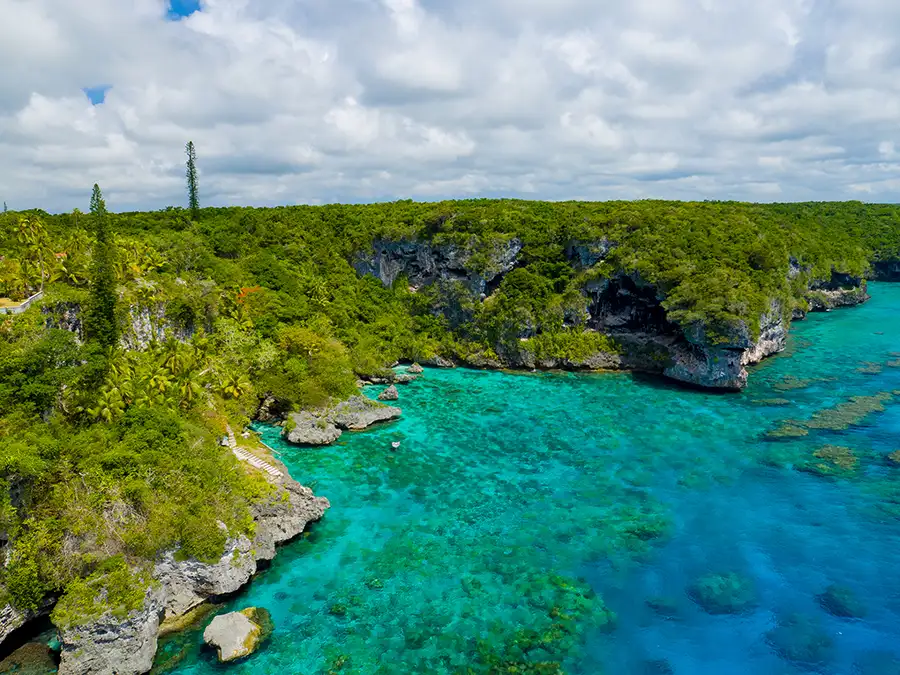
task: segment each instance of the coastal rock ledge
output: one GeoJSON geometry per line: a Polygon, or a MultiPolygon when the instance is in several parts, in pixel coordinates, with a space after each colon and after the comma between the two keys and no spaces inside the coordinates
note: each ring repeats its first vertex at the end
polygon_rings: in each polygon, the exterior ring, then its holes
{"type": "Polygon", "coordinates": [[[282,436],[289,442],[297,445],[318,446],[331,444],[340,438],[344,430],[360,430],[365,429],[377,423],[395,420],[401,415],[401,410],[378,402],[361,395],[357,395],[332,407],[290,414],[282,436]]]}
{"type": "Polygon", "coordinates": [[[64,629],[60,633],[62,648],[59,675],[141,675],[150,671],[156,651],[160,624],[162,620],[176,618],[207,601],[236,592],[252,578],[260,561],[271,560],[276,554],[276,545],[297,537],[310,522],[318,520],[330,506],[327,499],[315,496],[310,489],[301,485],[288,476],[286,468],[282,466],[283,476],[272,480],[276,493],[267,500],[252,506],[251,510],[256,527],[253,540],[243,535],[231,539],[223,556],[213,564],[191,559],[179,560],[171,550],[158,559],[153,571],[153,581],[140,608],[121,618],[109,613],[84,625],[64,629]]]}

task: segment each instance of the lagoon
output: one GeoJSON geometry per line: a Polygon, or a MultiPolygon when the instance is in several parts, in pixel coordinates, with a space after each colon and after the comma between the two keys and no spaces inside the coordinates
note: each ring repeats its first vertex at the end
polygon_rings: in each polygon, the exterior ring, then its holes
{"type": "Polygon", "coordinates": [[[269,609],[277,629],[267,646],[244,662],[224,667],[200,647],[202,628],[161,640],[157,671],[183,675],[234,674],[567,673],[571,675],[784,675],[813,672],[829,675],[892,675],[900,672],[900,576],[895,572],[900,544],[900,465],[889,456],[900,449],[900,285],[871,284],[872,301],[860,307],[814,315],[794,325],[786,352],[752,369],[749,388],[737,395],[688,390],[654,378],[630,374],[515,373],[428,369],[423,379],[400,389],[401,421],[363,433],[345,434],[338,445],[322,448],[297,448],[283,443],[272,426],[260,429],[296,479],[332,502],[326,516],[300,539],[283,548],[271,566],[220,611],[255,605],[269,609]],[[852,600],[860,618],[838,617],[824,594],[833,585],[852,600]]]}

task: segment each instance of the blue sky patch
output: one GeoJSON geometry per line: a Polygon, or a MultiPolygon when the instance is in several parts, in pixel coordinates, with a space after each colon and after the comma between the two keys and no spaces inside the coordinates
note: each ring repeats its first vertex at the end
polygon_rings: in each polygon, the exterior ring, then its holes
{"type": "Polygon", "coordinates": [[[177,20],[189,16],[195,12],[200,11],[200,0],[170,0],[168,15],[170,19],[177,20]]]}
{"type": "Polygon", "coordinates": [[[107,92],[111,89],[111,85],[100,85],[98,86],[82,88],[84,93],[94,106],[104,103],[107,92]]]}

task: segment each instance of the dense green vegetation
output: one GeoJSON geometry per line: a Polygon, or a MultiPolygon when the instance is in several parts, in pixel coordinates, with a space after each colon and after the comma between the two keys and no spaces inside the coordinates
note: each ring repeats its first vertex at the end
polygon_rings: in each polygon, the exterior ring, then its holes
{"type": "Polygon", "coordinates": [[[310,407],[354,394],[358,375],[376,375],[394,360],[478,353],[492,356],[504,343],[522,344],[540,357],[582,358],[593,352],[618,348],[606,335],[583,331],[587,305],[584,284],[624,270],[658,287],[670,321],[701,324],[713,335],[744,319],[753,328],[775,298],[785,311],[803,303],[810,278],[829,279],[832,269],[861,276],[871,262],[900,255],[900,207],[854,203],[770,205],[660,202],[560,203],[482,200],[421,204],[408,201],[365,206],[199,209],[109,215],[97,188],[89,214],[6,213],[0,216],[0,296],[18,302],[45,286],[43,307],[0,319],[0,519],[10,561],[0,580],[9,599],[20,608],[36,608],[46,593],[70,589],[58,612],[69,623],[77,613],[96,614],[93,589],[103,587],[115,607],[131,607],[136,599],[121,594],[124,564],[134,566],[169,548],[206,560],[221,555],[227,535],[214,523],[223,521],[232,535],[252,528],[247,504],[265,494],[266,484],[246,472],[216,444],[227,421],[239,429],[268,394],[284,409],[310,407]],[[403,277],[390,288],[356,273],[351,262],[377,239],[424,239],[461,246],[472,274],[491,272],[495,252],[515,236],[524,242],[519,264],[482,303],[459,285],[413,290],[403,277]],[[571,241],[615,243],[603,262],[585,269],[571,264],[564,251],[571,241]],[[457,326],[444,311],[450,304],[466,319],[457,326]],[[789,257],[795,256],[803,272],[790,278],[789,257]],[[83,343],[71,330],[83,321],[83,343]]]}

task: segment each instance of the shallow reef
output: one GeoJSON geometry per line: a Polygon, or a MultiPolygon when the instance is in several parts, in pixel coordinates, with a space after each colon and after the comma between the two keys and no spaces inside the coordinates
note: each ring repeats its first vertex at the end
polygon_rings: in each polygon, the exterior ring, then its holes
{"type": "Polygon", "coordinates": [[[710,614],[740,614],[752,610],[756,604],[756,593],[751,581],[735,573],[707,575],[696,580],[688,589],[688,595],[701,607],[710,614]]]}
{"type": "MultiPolygon", "coordinates": [[[[686,390],[661,380],[630,374],[517,373],[427,369],[426,377],[404,386],[402,417],[390,425],[344,436],[332,447],[298,449],[281,441],[278,427],[258,427],[296,478],[330,500],[332,507],[322,520],[284,549],[247,589],[217,610],[223,612],[261,605],[270,609],[275,630],[265,649],[227,668],[234,675],[305,673],[309,675],[523,675],[657,675],[707,673],[738,675],[893,675],[900,648],[900,577],[895,572],[900,533],[900,464],[890,458],[900,447],[900,368],[855,372],[863,360],[887,366],[900,334],[900,287],[872,283],[872,300],[862,307],[812,315],[795,325],[786,354],[753,366],[748,389],[736,396],[686,390]],[[781,427],[790,433],[770,438],[781,427]]],[[[193,630],[164,638],[160,651],[170,675],[215,675],[224,671],[193,630]]]]}

